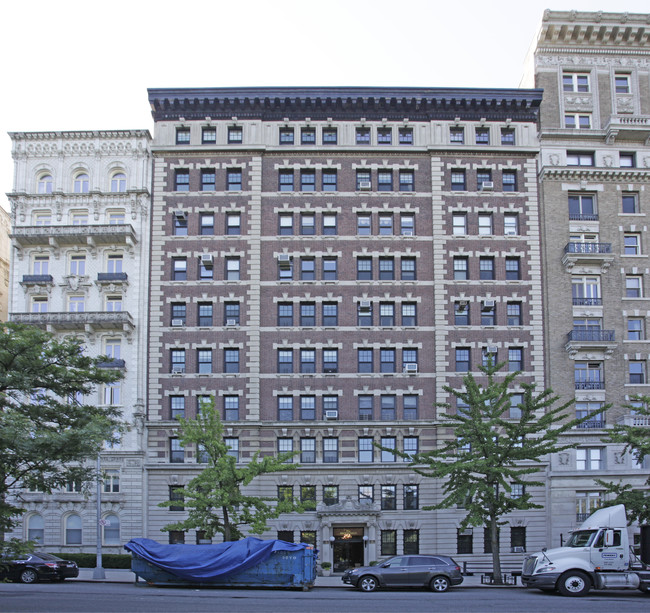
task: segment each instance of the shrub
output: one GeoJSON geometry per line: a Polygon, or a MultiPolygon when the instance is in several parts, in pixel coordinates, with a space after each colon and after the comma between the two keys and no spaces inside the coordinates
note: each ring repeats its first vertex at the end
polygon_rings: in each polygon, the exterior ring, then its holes
{"type": "MultiPolygon", "coordinates": [[[[131,555],[127,554],[102,554],[102,567],[106,569],[131,569],[131,555]]],[[[53,554],[63,559],[76,562],[80,568],[96,568],[96,554],[86,553],[77,553],[53,552],[53,554]]]]}

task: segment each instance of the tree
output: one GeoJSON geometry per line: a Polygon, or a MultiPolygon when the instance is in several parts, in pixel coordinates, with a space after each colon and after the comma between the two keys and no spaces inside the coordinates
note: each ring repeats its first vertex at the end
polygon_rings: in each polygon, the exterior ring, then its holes
{"type": "Polygon", "coordinates": [[[60,339],[38,328],[14,323],[4,323],[0,329],[0,549],[4,544],[4,533],[17,525],[17,518],[23,511],[20,507],[20,489],[24,488],[48,493],[72,480],[87,480],[93,476],[93,469],[84,465],[84,461],[98,453],[104,442],[114,440],[123,425],[118,408],[100,406],[88,396],[98,384],[111,383],[122,377],[119,372],[100,368],[102,357],[92,358],[84,355],[82,341],[76,338],[60,339]]]}
{"type": "Polygon", "coordinates": [[[164,526],[163,531],[196,529],[204,532],[206,538],[211,538],[218,534],[222,534],[225,542],[244,538],[240,526],[248,526],[248,531],[253,534],[262,534],[267,528],[267,520],[278,517],[281,513],[304,510],[290,495],[280,499],[246,495],[242,491],[242,487],[249,485],[257,476],[268,473],[295,470],[299,465],[286,463],[296,453],[290,452],[274,456],[260,457],[258,452],[242,467],[238,469],[236,458],[229,453],[231,448],[223,439],[224,427],[212,401],[202,404],[200,413],[194,420],[179,419],[179,438],[182,445],[195,444],[198,452],[202,454],[207,466],[183,488],[178,499],[161,502],[160,507],[184,506],[188,513],[187,519],[164,526]]]}
{"type": "MultiPolygon", "coordinates": [[[[616,424],[603,442],[624,443],[623,454],[631,454],[637,463],[641,463],[646,456],[650,457],[650,429],[648,425],[650,421],[650,396],[638,395],[631,398],[633,404],[625,405],[627,409],[634,412],[639,420],[639,425],[632,425],[616,424]]],[[[644,489],[635,489],[629,484],[606,482],[602,480],[596,480],[599,484],[605,487],[615,498],[609,501],[606,505],[624,504],[629,522],[650,523],[650,497],[647,493],[650,489],[650,474],[645,483],[644,489]]]]}
{"type": "MultiPolygon", "coordinates": [[[[502,582],[499,548],[499,526],[505,523],[499,518],[512,511],[542,507],[533,502],[526,487],[544,485],[530,476],[540,471],[539,463],[545,455],[575,446],[571,443],[559,441],[560,436],[592,416],[576,419],[567,419],[567,409],[572,405],[572,401],[554,407],[559,398],[549,389],[536,393],[534,384],[521,383],[522,400],[516,407],[518,417],[511,417],[512,389],[519,372],[510,372],[498,380],[496,376],[504,364],[491,365],[479,368],[488,377],[485,385],[479,384],[471,373],[463,378],[464,391],[445,386],[444,390],[456,397],[463,408],[455,413],[442,415],[442,427],[450,428],[452,435],[438,449],[418,454],[412,459],[410,466],[420,474],[442,480],[443,498],[440,503],[424,508],[429,510],[457,506],[466,512],[460,529],[470,526],[487,526],[492,550],[494,579],[497,584],[502,582]]],[[[449,408],[450,404],[439,404],[440,407],[449,408]]]]}

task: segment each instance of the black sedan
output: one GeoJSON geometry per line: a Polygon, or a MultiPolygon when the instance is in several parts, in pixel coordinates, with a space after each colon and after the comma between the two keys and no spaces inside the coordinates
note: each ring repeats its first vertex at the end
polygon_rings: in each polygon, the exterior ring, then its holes
{"type": "Polygon", "coordinates": [[[426,587],[436,592],[446,592],[450,586],[460,585],[463,581],[460,567],[450,556],[437,555],[405,555],[393,557],[381,562],[375,566],[371,566],[349,569],[344,572],[342,579],[344,583],[357,587],[365,592],[371,592],[380,587],[394,588],[409,587],[426,587]]]}
{"type": "Polygon", "coordinates": [[[67,578],[73,578],[78,576],[79,570],[75,562],[64,560],[51,554],[38,552],[19,555],[9,559],[0,559],[0,578],[29,584],[41,580],[47,580],[62,581],[67,578]]]}

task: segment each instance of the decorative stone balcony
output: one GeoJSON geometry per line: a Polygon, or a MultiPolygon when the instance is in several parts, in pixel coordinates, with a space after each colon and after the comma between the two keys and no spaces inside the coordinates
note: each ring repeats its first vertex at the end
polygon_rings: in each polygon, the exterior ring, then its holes
{"type": "Polygon", "coordinates": [[[605,390],[605,382],[601,380],[575,380],[575,390],[605,390]]]}
{"type": "Polygon", "coordinates": [[[43,274],[41,275],[23,275],[21,285],[25,286],[40,285],[49,285],[53,283],[53,276],[48,274],[43,274]]]}
{"type": "Polygon", "coordinates": [[[590,329],[585,330],[581,329],[574,329],[567,334],[567,341],[565,348],[573,357],[579,350],[600,351],[604,352],[606,356],[611,355],[616,346],[614,330],[590,329]]]}
{"type": "Polygon", "coordinates": [[[98,366],[105,369],[125,369],[126,365],[125,360],[121,359],[115,359],[108,361],[99,363],[98,366]]]}
{"type": "Polygon", "coordinates": [[[650,416],[643,415],[639,415],[630,413],[619,418],[616,422],[620,425],[642,427],[646,427],[650,428],[650,416]]]}
{"type": "Polygon", "coordinates": [[[93,247],[105,245],[124,245],[133,246],[138,242],[133,227],[129,224],[104,224],[106,225],[42,226],[26,226],[14,228],[10,236],[15,247],[20,248],[39,246],[48,246],[59,248],[63,246],[86,245],[93,247]]]}
{"type": "Polygon", "coordinates": [[[650,137],[650,115],[619,114],[610,116],[609,122],[606,126],[606,143],[612,143],[616,140],[624,140],[647,141],[650,137]]]}
{"type": "Polygon", "coordinates": [[[129,312],[60,312],[38,313],[10,313],[11,322],[33,325],[51,331],[81,331],[89,333],[97,331],[121,331],[128,333],[135,329],[135,324],[129,312]]]}
{"type": "Polygon", "coordinates": [[[98,273],[96,281],[97,285],[128,285],[128,276],[126,272],[113,272],[111,273],[105,272],[101,273],[98,273]]]}
{"type": "Polygon", "coordinates": [[[569,242],[565,247],[562,263],[567,271],[571,270],[576,265],[599,265],[604,273],[614,260],[611,243],[587,242],[569,242]]]}

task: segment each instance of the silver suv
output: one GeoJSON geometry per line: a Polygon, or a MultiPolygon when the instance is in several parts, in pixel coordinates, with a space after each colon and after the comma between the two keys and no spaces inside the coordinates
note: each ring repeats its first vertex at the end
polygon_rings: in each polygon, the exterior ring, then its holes
{"type": "Polygon", "coordinates": [[[351,569],[346,570],[341,578],[343,582],[358,588],[365,592],[371,592],[380,587],[394,588],[407,587],[427,587],[436,592],[445,592],[452,586],[460,585],[463,581],[460,567],[450,556],[435,555],[405,555],[392,557],[381,562],[375,566],[370,566],[351,569]]]}

